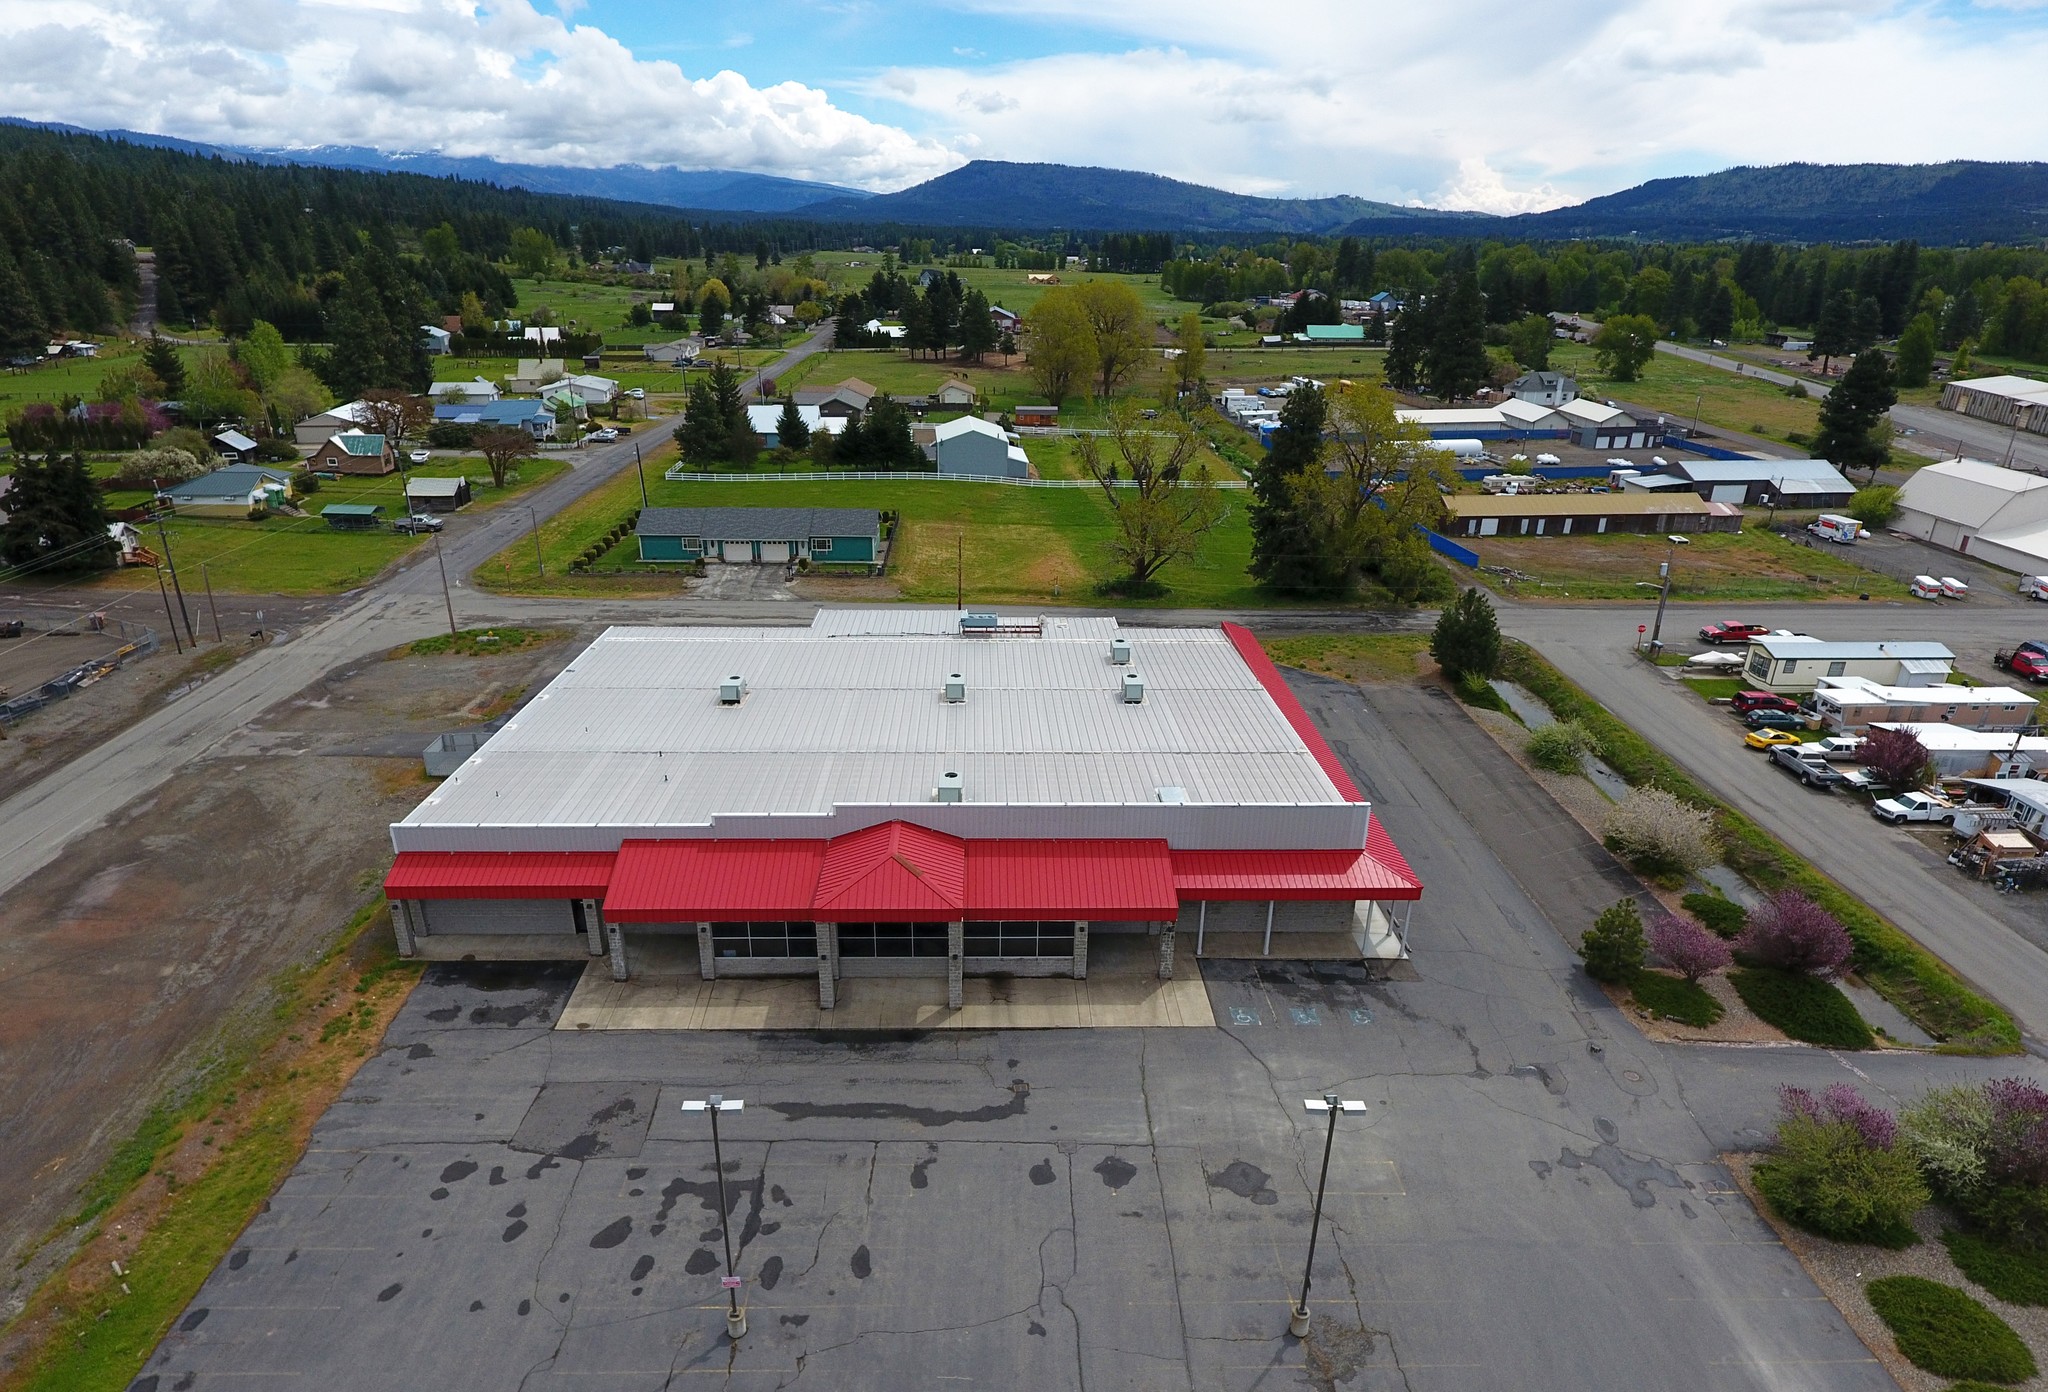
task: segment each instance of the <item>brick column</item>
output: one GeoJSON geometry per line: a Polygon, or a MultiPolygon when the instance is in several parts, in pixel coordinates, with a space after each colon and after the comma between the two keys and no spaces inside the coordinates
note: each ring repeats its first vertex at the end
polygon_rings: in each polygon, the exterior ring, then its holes
{"type": "Polygon", "coordinates": [[[1075,921],[1072,976],[1076,979],[1085,979],[1087,975],[1088,941],[1088,923],[1084,921],[1075,921]]]}
{"type": "Polygon", "coordinates": [[[606,951],[601,902],[597,900],[583,900],[583,906],[588,952],[593,957],[602,956],[606,951]]]}
{"type": "Polygon", "coordinates": [[[401,957],[410,958],[416,955],[416,945],[406,900],[394,899],[388,902],[397,948],[401,957]]]}
{"type": "Polygon", "coordinates": [[[608,943],[612,980],[623,981],[629,979],[629,972],[626,947],[622,924],[607,922],[604,926],[608,943]]]}
{"type": "Polygon", "coordinates": [[[1170,922],[1159,935],[1159,956],[1158,977],[1163,980],[1171,980],[1174,974],[1175,928],[1170,922]]]}
{"type": "Polygon", "coordinates": [[[699,922],[696,926],[701,978],[708,980],[716,980],[716,960],[713,943],[711,926],[710,922],[699,922]]]}
{"type": "Polygon", "coordinates": [[[963,979],[964,921],[952,921],[947,926],[948,938],[947,1003],[949,1010],[962,1008],[964,988],[963,979]]]}
{"type": "Polygon", "coordinates": [[[821,1009],[830,1010],[836,1006],[836,935],[832,924],[821,923],[815,925],[816,932],[819,1003],[821,1009]]]}

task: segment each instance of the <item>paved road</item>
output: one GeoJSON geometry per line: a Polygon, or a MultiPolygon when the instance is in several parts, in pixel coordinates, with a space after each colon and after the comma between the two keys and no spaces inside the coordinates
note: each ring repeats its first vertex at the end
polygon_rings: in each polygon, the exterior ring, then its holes
{"type": "MultiPolygon", "coordinates": [[[[1765,766],[1761,756],[1741,745],[1735,724],[1653,668],[1628,656],[1636,615],[1629,613],[1524,606],[1504,614],[1504,628],[1534,644],[1567,675],[1713,790],[1906,929],[1985,993],[2005,1005],[2031,1036],[2048,1040],[2048,926],[2034,924],[2031,942],[2023,931],[2040,914],[2037,902],[1993,904],[1931,851],[1899,831],[1883,826],[1848,798],[1811,790],[1765,766]]],[[[1743,606],[1740,617],[1845,638],[1925,634],[1988,666],[1989,646],[2010,631],[2010,621],[1984,611],[1944,610],[1939,624],[1921,622],[1902,629],[1896,607],[1743,606]]],[[[1724,607],[1682,606],[1667,618],[1667,631],[1689,636],[1704,619],[1722,617],[1724,607]]]]}
{"type": "MultiPolygon", "coordinates": [[[[436,549],[443,549],[460,624],[474,592],[462,593],[464,576],[532,525],[531,516],[549,517],[634,463],[634,442],[623,441],[578,453],[569,472],[515,503],[455,522],[435,543],[414,549],[400,567],[373,585],[342,600],[330,615],[224,670],[69,764],[0,802],[0,896],[55,857],[70,839],[105,822],[115,811],[159,786],[185,764],[217,747],[263,712],[333,668],[447,626],[436,549]]],[[[745,391],[762,375],[785,373],[803,359],[830,346],[830,325],[778,361],[745,381],[745,391]]]]}
{"type": "MultiPolygon", "coordinates": [[[[1900,440],[1904,448],[1936,458],[1954,458],[1957,454],[1997,463],[2010,462],[2014,467],[2048,474],[2048,438],[1999,426],[1932,406],[1898,405],[1889,413],[1896,428],[1914,432],[1900,440]]],[[[1801,385],[1815,398],[1825,398],[1830,390],[1827,386],[1735,358],[1680,344],[1658,341],[1656,351],[1782,386],[1801,385]]]]}

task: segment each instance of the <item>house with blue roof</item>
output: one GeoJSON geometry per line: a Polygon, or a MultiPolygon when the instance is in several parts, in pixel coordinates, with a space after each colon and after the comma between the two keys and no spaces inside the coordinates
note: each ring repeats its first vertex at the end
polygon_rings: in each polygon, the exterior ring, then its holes
{"type": "Polygon", "coordinates": [[[556,413],[547,402],[527,399],[510,399],[486,402],[467,402],[440,404],[434,408],[435,422],[477,427],[508,426],[524,429],[536,439],[554,439],[556,432],[556,413]]]}

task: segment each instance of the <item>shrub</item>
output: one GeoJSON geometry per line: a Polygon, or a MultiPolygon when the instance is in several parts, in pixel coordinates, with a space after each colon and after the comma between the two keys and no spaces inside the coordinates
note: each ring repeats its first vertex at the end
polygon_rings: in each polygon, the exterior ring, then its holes
{"type": "Polygon", "coordinates": [[[1696,983],[1645,970],[1637,973],[1630,982],[1631,994],[1638,1005],[1659,1017],[1670,1019],[1697,1028],[1706,1028],[1718,1022],[1725,1013],[1722,1004],[1696,983]]]}
{"type": "Polygon", "coordinates": [[[1512,716],[1513,712],[1491,683],[1477,673],[1464,673],[1457,678],[1454,684],[1457,696],[1466,704],[1512,716]]]}
{"type": "Polygon", "coordinates": [[[1443,609],[1433,632],[1430,647],[1431,655],[1454,681],[1468,673],[1484,679],[1491,678],[1498,670],[1501,652],[1501,637],[1495,612],[1484,592],[1475,587],[1463,591],[1454,602],[1443,609]]]}
{"type": "Polygon", "coordinates": [[[1824,909],[1797,891],[1783,889],[1747,917],[1749,922],[1734,945],[1746,960],[1784,971],[1804,973],[1830,982],[1838,977],[1854,953],[1854,943],[1840,923],[1824,909]]]}
{"type": "Polygon", "coordinates": [[[1681,901],[1682,907],[1718,936],[1725,939],[1733,939],[1739,935],[1746,923],[1747,913],[1742,906],[1720,895],[1694,892],[1684,895],[1681,901]]]}
{"type": "Polygon", "coordinates": [[[1892,1331],[1901,1354],[1917,1366],[1939,1376],[1978,1379],[1999,1383],[2017,1383],[2033,1377],[2038,1370],[2034,1357],[2010,1326],[1979,1302],[1956,1288],[1915,1276],[1894,1276],[1871,1281],[1865,1289],[1874,1310],[1892,1331]]]}
{"type": "Polygon", "coordinates": [[[1608,813],[1604,829],[1606,845],[1631,864],[1648,875],[1684,875],[1711,863],[1718,857],[1709,814],[1684,803],[1671,793],[1656,787],[1636,787],[1608,813]]]}
{"type": "Polygon", "coordinates": [[[1634,900],[1624,898],[1603,911],[1582,938],[1581,950],[1588,974],[1597,980],[1608,982],[1626,982],[1642,968],[1646,945],[1638,909],[1634,900]]]}
{"type": "Polygon", "coordinates": [[[1860,489],[1846,508],[1848,515],[1872,528],[1882,528],[1892,520],[1897,511],[1899,490],[1895,486],[1879,485],[1860,489]]]}
{"type": "Polygon", "coordinates": [[[1891,1144],[1896,1127],[1891,1114],[1868,1104],[1852,1087],[1837,1084],[1818,1097],[1800,1088],[1781,1089],[1781,1114],[1770,1157],[1756,1166],[1756,1185],[1774,1211],[1793,1225],[1829,1238],[1899,1248],[1918,1242],[1909,1219],[1930,1198],[1909,1151],[1891,1144]]]}
{"type": "Polygon", "coordinates": [[[2039,1306],[2048,1305],[2048,1256],[2038,1251],[2015,1250],[1993,1242],[1977,1234],[1948,1228],[1941,1237],[1957,1267],[1967,1278],[2009,1304],[2039,1306]]]}
{"type": "Polygon", "coordinates": [[[1907,1141],[1936,1196],[1956,1209],[1993,1240],[2012,1248],[2040,1249],[2048,1246],[2048,1093],[2027,1080],[1995,1079],[1979,1087],[1962,1086],[1934,1089],[1902,1116],[1907,1141]]]}
{"type": "Polygon", "coordinates": [[[1858,1050],[1871,1048],[1875,1038],[1850,1001],[1832,984],[1811,976],[1764,967],[1737,969],[1728,977],[1742,1000],[1757,1016],[1794,1039],[1824,1047],[1858,1050]]]}
{"type": "Polygon", "coordinates": [[[1594,751],[1598,747],[1590,731],[1577,721],[1559,720],[1530,732],[1524,747],[1531,761],[1541,768],[1563,774],[1581,773],[1583,755],[1594,751]]]}
{"type": "Polygon", "coordinates": [[[322,482],[316,473],[308,470],[300,470],[292,475],[290,487],[295,494],[301,496],[309,496],[318,492],[322,482]]]}
{"type": "Polygon", "coordinates": [[[165,486],[199,477],[205,470],[198,457],[186,450],[175,448],[155,448],[136,451],[125,458],[114,476],[114,482],[125,488],[147,488],[155,486],[165,486]]]}
{"type": "Polygon", "coordinates": [[[1648,941],[1651,951],[1681,975],[1687,983],[1696,984],[1702,977],[1726,970],[1732,962],[1732,951],[1727,943],[1707,929],[1695,923],[1661,913],[1648,929],[1648,941]]]}

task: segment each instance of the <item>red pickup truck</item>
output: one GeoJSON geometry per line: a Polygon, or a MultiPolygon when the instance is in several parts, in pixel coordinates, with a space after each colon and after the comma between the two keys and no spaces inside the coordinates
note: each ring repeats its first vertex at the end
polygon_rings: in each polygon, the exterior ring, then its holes
{"type": "Polygon", "coordinates": [[[2001,669],[2038,682],[2048,682],[2048,644],[2035,641],[2022,642],[2015,648],[1997,651],[1994,663],[2001,669]]]}
{"type": "Polygon", "coordinates": [[[1715,645],[1745,643],[1754,638],[1766,635],[1769,631],[1764,625],[1730,621],[1709,624],[1699,629],[1698,636],[1702,641],[1715,645]]]}

